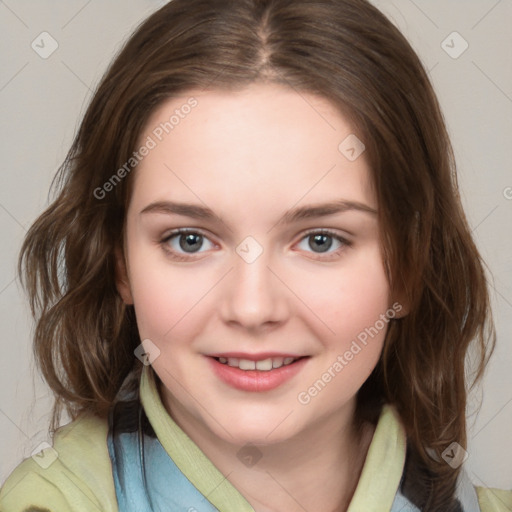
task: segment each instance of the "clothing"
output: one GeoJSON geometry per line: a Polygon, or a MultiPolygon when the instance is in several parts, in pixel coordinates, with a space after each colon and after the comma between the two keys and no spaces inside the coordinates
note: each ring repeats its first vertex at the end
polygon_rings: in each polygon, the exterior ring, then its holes
{"type": "MultiPolygon", "coordinates": [[[[90,512],[96,510],[104,512],[188,511],[193,512],[254,512],[250,505],[171,418],[161,402],[152,368],[144,367],[140,385],[140,402],[135,396],[126,396],[112,410],[108,421],[89,415],[83,415],[57,431],[53,448],[59,456],[44,470],[42,466],[52,461],[53,449],[46,449],[41,457],[29,458],[22,462],[9,477],[0,491],[0,512],[23,512],[46,509],[52,512],[90,512]],[[159,499],[166,504],[165,508],[157,508],[159,499]],[[145,460],[145,477],[142,469],[141,460],[145,460]],[[135,507],[129,508],[129,503],[136,503],[135,507]]],[[[366,459],[360,479],[348,512],[414,512],[418,510],[403,493],[404,489],[406,460],[406,438],[401,424],[393,407],[386,405],[382,410],[366,459]]],[[[476,488],[465,477],[460,482],[466,484],[465,493],[459,488],[464,512],[512,512],[512,491],[476,488]]]]}

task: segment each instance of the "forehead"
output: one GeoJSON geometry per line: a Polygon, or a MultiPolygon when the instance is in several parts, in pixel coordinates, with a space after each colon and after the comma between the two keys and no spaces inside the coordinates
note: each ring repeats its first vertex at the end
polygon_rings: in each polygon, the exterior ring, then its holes
{"type": "Polygon", "coordinates": [[[350,123],[333,104],[324,98],[310,93],[299,92],[279,84],[254,84],[238,91],[212,90],[205,91],[193,90],[162,103],[151,115],[139,139],[139,146],[146,144],[153,147],[140,162],[134,174],[133,200],[138,203],[150,200],[175,198],[176,194],[185,195],[187,200],[204,198],[229,201],[235,193],[264,205],[275,201],[284,203],[295,202],[307,194],[311,200],[323,200],[326,191],[352,194],[351,199],[369,202],[375,206],[372,196],[370,175],[364,152],[354,161],[346,151],[357,137],[350,123]]]}

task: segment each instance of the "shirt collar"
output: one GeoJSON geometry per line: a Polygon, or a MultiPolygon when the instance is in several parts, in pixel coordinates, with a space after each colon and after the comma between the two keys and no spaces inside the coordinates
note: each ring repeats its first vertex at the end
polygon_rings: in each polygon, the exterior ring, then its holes
{"type": "MultiPolygon", "coordinates": [[[[177,424],[167,412],[161,400],[156,384],[154,371],[148,366],[144,366],[140,386],[140,398],[147,416],[162,446],[180,470],[198,490],[221,512],[254,512],[253,508],[240,493],[214,465],[199,448],[177,424]]],[[[359,481],[347,512],[379,512],[390,510],[401,480],[405,460],[406,446],[405,431],[393,406],[385,404],[382,409],[365,461],[359,481]]]]}

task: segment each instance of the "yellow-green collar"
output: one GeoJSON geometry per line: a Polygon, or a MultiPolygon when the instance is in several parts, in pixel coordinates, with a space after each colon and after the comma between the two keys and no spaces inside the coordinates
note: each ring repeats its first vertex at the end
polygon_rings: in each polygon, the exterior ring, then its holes
{"type": "MultiPolygon", "coordinates": [[[[214,465],[199,448],[175,422],[163,406],[156,384],[154,372],[149,366],[143,369],[140,387],[141,400],[148,418],[157,436],[163,447],[181,471],[206,499],[221,512],[254,512],[253,508],[240,493],[214,465]]],[[[390,509],[400,482],[405,460],[406,439],[404,431],[395,409],[389,405],[385,405],[382,410],[368,451],[359,482],[347,512],[380,512],[390,509]]]]}

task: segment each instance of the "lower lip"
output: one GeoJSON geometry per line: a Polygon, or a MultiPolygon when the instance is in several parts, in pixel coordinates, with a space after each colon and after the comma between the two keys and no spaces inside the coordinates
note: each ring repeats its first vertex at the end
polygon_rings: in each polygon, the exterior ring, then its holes
{"type": "Polygon", "coordinates": [[[309,358],[305,357],[291,364],[267,371],[255,370],[242,370],[237,367],[232,367],[227,364],[221,363],[212,357],[208,357],[214,371],[221,380],[227,384],[239,390],[255,392],[262,392],[271,390],[276,388],[299,373],[306,363],[309,358]]]}

